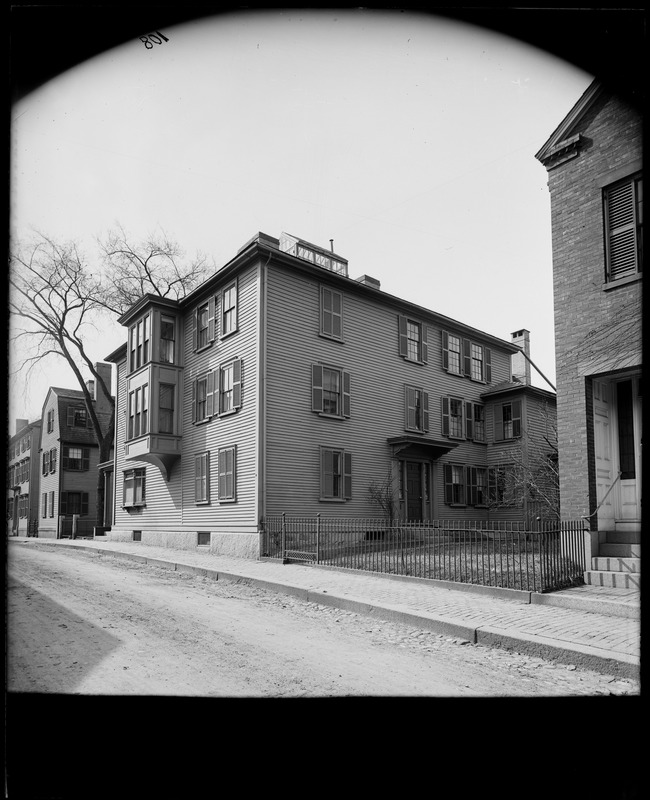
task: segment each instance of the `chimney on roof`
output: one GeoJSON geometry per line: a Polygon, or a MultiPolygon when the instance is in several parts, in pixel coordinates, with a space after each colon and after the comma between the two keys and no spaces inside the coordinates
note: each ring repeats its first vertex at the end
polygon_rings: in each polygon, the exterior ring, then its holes
{"type": "Polygon", "coordinates": [[[16,427],[15,432],[16,434],[21,430],[26,427],[29,423],[30,422],[26,419],[16,419],[16,427]]]}
{"type": "Polygon", "coordinates": [[[86,383],[86,387],[90,395],[91,399],[95,400],[96,398],[95,387],[95,382],[93,379],[89,379],[86,383]]]}
{"type": "Polygon", "coordinates": [[[356,281],[364,285],[366,285],[378,290],[380,289],[380,281],[368,275],[364,275],[356,279],[356,281]]]}
{"type": "Polygon", "coordinates": [[[530,345],[530,332],[526,329],[522,329],[511,334],[513,344],[521,348],[523,352],[511,355],[511,378],[527,385],[531,384],[530,345]],[[528,358],[523,355],[524,353],[528,358]]]}

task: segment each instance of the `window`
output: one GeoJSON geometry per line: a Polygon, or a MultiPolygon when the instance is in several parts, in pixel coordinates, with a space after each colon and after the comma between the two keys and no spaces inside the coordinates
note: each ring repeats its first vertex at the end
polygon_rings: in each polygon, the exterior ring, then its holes
{"type": "Polygon", "coordinates": [[[320,288],[320,331],[321,335],[334,339],[341,340],[342,336],[342,295],[338,292],[322,286],[320,288]]]}
{"type": "Polygon", "coordinates": [[[67,516],[73,515],[88,516],[88,501],[89,495],[85,492],[69,492],[61,492],[60,507],[60,515],[67,516]]]}
{"type": "Polygon", "coordinates": [[[317,413],[329,416],[344,417],[350,417],[350,374],[338,368],[325,366],[318,364],[312,364],[312,410],[317,413]]]}
{"type": "Polygon", "coordinates": [[[130,328],[129,334],[130,344],[130,356],[129,371],[132,372],[138,369],[149,361],[150,335],[150,316],[147,314],[140,320],[130,328]]]}
{"type": "Polygon", "coordinates": [[[30,478],[30,459],[29,457],[24,460],[23,465],[23,482],[29,482],[30,478]]]}
{"type": "Polygon", "coordinates": [[[495,441],[517,438],[521,436],[521,400],[496,405],[494,410],[495,418],[495,441]]]}
{"type": "Polygon", "coordinates": [[[237,283],[235,282],[222,291],[221,299],[222,321],[221,335],[225,336],[234,332],[237,330],[237,283]]]}
{"type": "Polygon", "coordinates": [[[140,530],[133,530],[132,533],[132,541],[137,542],[141,542],[142,540],[142,531],[140,530]]]}
{"type": "Polygon", "coordinates": [[[643,253],[642,248],[643,241],[642,178],[640,174],[628,178],[604,189],[604,210],[606,257],[606,280],[610,282],[635,276],[642,272],[643,253]]]}
{"type": "Polygon", "coordinates": [[[428,351],[426,331],[426,326],[422,323],[400,315],[398,319],[399,323],[399,354],[407,360],[423,363],[428,362],[428,351]]]}
{"type": "Polygon", "coordinates": [[[42,517],[45,518],[47,517],[47,502],[48,498],[47,493],[43,493],[42,496],[42,517]]]}
{"type": "Polygon", "coordinates": [[[419,388],[409,386],[405,386],[405,428],[412,431],[425,432],[429,431],[429,398],[428,393],[419,388]]]}
{"type": "Polygon", "coordinates": [[[444,478],[445,503],[449,505],[465,505],[465,470],[464,466],[446,464],[443,466],[444,478]]]}
{"type": "Polygon", "coordinates": [[[483,405],[470,402],[465,403],[466,438],[474,441],[481,442],[485,442],[485,411],[483,405]]]}
{"type": "Polygon", "coordinates": [[[218,449],[218,498],[220,502],[231,501],[236,501],[236,446],[218,449]]]}
{"type": "Polygon", "coordinates": [[[198,307],[194,312],[193,350],[196,351],[211,345],[215,338],[215,298],[211,297],[210,299],[198,307]]]}
{"type": "Polygon", "coordinates": [[[142,506],[145,505],[145,488],[146,470],[143,468],[127,470],[124,472],[123,503],[124,507],[142,506]]]}
{"type": "Polygon", "coordinates": [[[321,472],[320,481],[321,491],[320,500],[346,500],[351,499],[352,490],[351,463],[351,454],[341,449],[333,449],[320,447],[320,464],[321,472]]]}
{"type": "Polygon", "coordinates": [[[489,469],[489,497],[490,503],[497,505],[512,505],[516,503],[518,498],[515,476],[515,470],[513,465],[506,464],[496,466],[489,469]]]}
{"type": "Polygon", "coordinates": [[[67,412],[67,425],[70,427],[88,427],[88,418],[87,409],[82,407],[68,407],[67,412]]]}
{"type": "Polygon", "coordinates": [[[148,384],[144,384],[129,393],[129,411],[128,434],[129,439],[137,438],[142,435],[148,432],[148,384]]]}
{"type": "Polygon", "coordinates": [[[162,383],[159,386],[158,426],[158,433],[174,434],[174,411],[175,385],[162,383]]]}
{"type": "Polygon", "coordinates": [[[491,349],[447,332],[442,331],[442,366],[447,372],[467,377],[475,381],[486,383],[491,383],[491,349]]]}
{"type": "Polygon", "coordinates": [[[209,502],[209,451],[195,456],[195,503],[201,503],[209,502]]]}
{"type": "Polygon", "coordinates": [[[54,516],[54,491],[50,491],[49,494],[49,516],[52,517],[54,516]]]}
{"type": "Polygon", "coordinates": [[[197,423],[209,420],[214,413],[214,403],[215,385],[217,377],[217,372],[210,371],[196,379],[192,384],[192,422],[197,423]]]}
{"type": "Polygon", "coordinates": [[[480,467],[467,467],[468,489],[468,504],[475,506],[483,506],[487,505],[487,469],[480,467]]]}
{"type": "Polygon", "coordinates": [[[197,534],[197,546],[210,546],[210,540],[211,536],[210,532],[199,531],[197,534]]]}
{"type": "Polygon", "coordinates": [[[226,414],[234,412],[241,407],[241,381],[242,361],[238,359],[220,367],[219,374],[219,414],[226,414]]]}
{"type": "Polygon", "coordinates": [[[47,411],[47,432],[51,432],[53,431],[54,423],[54,411],[55,410],[51,409],[47,411]]]}
{"type": "Polygon", "coordinates": [[[442,411],[442,431],[443,435],[453,438],[464,438],[464,422],[463,413],[464,403],[462,399],[458,398],[451,398],[441,397],[442,411]]]}
{"type": "Polygon", "coordinates": [[[174,364],[175,320],[171,317],[161,316],[160,329],[160,362],[165,363],[174,364]]]}
{"type": "Polygon", "coordinates": [[[87,471],[89,468],[89,448],[76,447],[68,446],[64,446],[62,450],[62,468],[75,471],[87,471]]]}

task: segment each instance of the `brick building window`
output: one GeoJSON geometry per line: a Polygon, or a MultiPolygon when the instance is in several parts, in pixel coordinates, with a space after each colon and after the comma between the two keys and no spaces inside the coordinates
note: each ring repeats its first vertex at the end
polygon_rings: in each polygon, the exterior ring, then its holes
{"type": "Polygon", "coordinates": [[[606,256],[606,280],[610,282],[638,275],[642,272],[643,252],[643,216],[642,205],[643,201],[642,176],[638,174],[603,189],[606,256]]]}

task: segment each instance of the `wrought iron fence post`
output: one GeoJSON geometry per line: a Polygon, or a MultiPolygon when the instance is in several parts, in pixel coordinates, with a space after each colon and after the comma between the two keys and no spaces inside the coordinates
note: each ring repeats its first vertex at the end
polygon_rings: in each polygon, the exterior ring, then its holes
{"type": "Polygon", "coordinates": [[[316,564],[320,564],[320,513],[318,513],[316,517],[316,564]]]}
{"type": "Polygon", "coordinates": [[[282,560],[286,559],[286,512],[283,512],[282,517],[282,537],[281,541],[282,555],[282,560]]]}

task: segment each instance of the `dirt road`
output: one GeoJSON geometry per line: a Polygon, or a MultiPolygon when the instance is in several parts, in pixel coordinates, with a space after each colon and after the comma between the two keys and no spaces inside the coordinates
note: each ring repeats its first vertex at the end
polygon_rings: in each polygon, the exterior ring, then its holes
{"type": "Polygon", "coordinates": [[[8,593],[8,687],[9,691],[76,694],[225,697],[470,696],[558,696],[639,693],[636,683],[477,645],[396,623],[386,623],[234,582],[213,580],[117,558],[75,551],[55,551],[33,544],[28,548],[17,545],[10,547],[8,593]]]}

